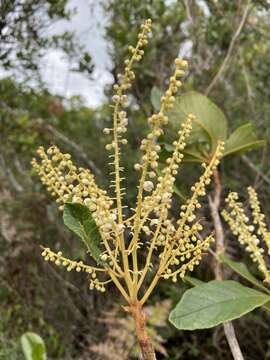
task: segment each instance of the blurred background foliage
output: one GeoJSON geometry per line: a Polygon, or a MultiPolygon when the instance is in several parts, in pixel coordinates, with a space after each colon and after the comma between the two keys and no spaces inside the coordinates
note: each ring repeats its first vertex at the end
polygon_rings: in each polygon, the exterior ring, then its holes
{"type": "MultiPolygon", "coordinates": [[[[63,49],[76,63],[75,70],[91,76],[94,66],[91,57],[75,39],[74,34],[67,32],[54,36],[45,36],[43,30],[49,25],[62,19],[69,20],[73,13],[68,8],[68,1],[32,0],[27,2],[3,0],[0,5],[0,67],[11,70],[11,76],[0,79],[0,324],[0,359],[25,359],[18,339],[27,331],[36,332],[44,339],[49,359],[111,359],[111,354],[120,359],[131,359],[137,355],[129,319],[114,309],[118,298],[113,296],[114,288],[110,289],[110,296],[101,296],[88,290],[86,279],[82,276],[60,270],[42,262],[39,244],[59,250],[74,258],[84,258],[83,250],[70,233],[65,230],[53,200],[48,196],[31,170],[30,161],[38,146],[56,144],[65,151],[70,152],[78,165],[91,168],[102,186],[107,186],[107,158],[104,148],[105,140],[101,130],[110,123],[110,87],[106,89],[107,101],[100,107],[91,110],[78,96],[67,99],[51,94],[40,80],[34,87],[30,79],[40,79],[39,59],[47,48],[63,49]]],[[[270,166],[268,141],[270,129],[270,5],[268,1],[192,0],[100,0],[99,4],[110,20],[105,24],[105,33],[112,62],[111,72],[114,78],[121,72],[129,43],[134,43],[139,26],[145,18],[151,17],[154,21],[153,34],[143,61],[137,65],[137,77],[131,92],[128,112],[130,124],[129,141],[123,159],[126,171],[129,204],[133,203],[136,192],[136,177],[133,172],[133,165],[139,155],[136,151],[147,128],[146,118],[158,105],[158,95],[166,86],[175,58],[180,52],[190,63],[184,88],[184,92],[197,91],[202,98],[205,94],[220,110],[227,127],[227,137],[240,126],[250,123],[237,132],[238,141],[247,135],[248,141],[266,140],[252,151],[224,157],[220,169],[223,197],[231,188],[241,194],[247,185],[253,185],[258,191],[267,214],[270,210],[270,166]]],[[[176,304],[187,285],[164,283],[156,290],[148,309],[152,319],[150,323],[160,359],[232,359],[221,326],[211,330],[192,332],[177,332],[165,320],[171,304],[176,304]],[[157,313],[156,308],[164,310],[157,313]]],[[[270,321],[263,312],[257,312],[235,322],[237,335],[246,359],[270,359],[270,321]]],[[[187,162],[182,168],[177,185],[180,194],[172,210],[177,211],[190,186],[190,182],[198,176],[200,168],[196,163],[187,162]]],[[[181,120],[180,114],[174,112],[167,134],[162,140],[164,159],[170,150],[169,145],[181,120]]],[[[209,254],[195,276],[207,281],[214,277],[211,266],[213,260],[209,254]]],[[[227,236],[227,253],[237,259],[245,257],[238,244],[227,236]]],[[[212,229],[207,198],[201,212],[208,229],[212,229]]],[[[211,148],[203,132],[199,131],[205,151],[211,148]]]]}

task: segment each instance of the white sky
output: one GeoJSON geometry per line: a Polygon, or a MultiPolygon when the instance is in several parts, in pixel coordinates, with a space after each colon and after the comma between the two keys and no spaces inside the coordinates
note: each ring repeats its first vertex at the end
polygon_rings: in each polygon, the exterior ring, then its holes
{"type": "MultiPolygon", "coordinates": [[[[96,0],[70,0],[69,5],[70,9],[77,8],[76,14],[72,17],[71,21],[60,21],[53,25],[48,30],[48,34],[53,34],[60,33],[67,30],[74,31],[80,44],[85,46],[85,50],[91,54],[95,69],[92,77],[93,80],[88,79],[86,75],[71,71],[72,65],[62,51],[55,50],[49,50],[45,55],[41,61],[41,75],[50,92],[68,97],[75,95],[79,95],[84,99],[86,104],[91,107],[96,107],[102,103],[104,99],[104,88],[106,84],[110,84],[113,80],[109,70],[112,66],[104,36],[104,24],[108,21],[105,17],[101,7],[96,0]],[[89,3],[94,4],[90,7],[89,3]]],[[[0,77],[9,76],[11,73],[0,68],[0,77]]],[[[20,74],[15,75],[20,79],[20,74]]]]}
{"type": "MultiPolygon", "coordinates": [[[[42,77],[51,93],[61,95],[68,97],[75,95],[80,95],[85,101],[88,106],[95,107],[101,104],[105,98],[104,95],[104,88],[106,84],[111,84],[113,80],[109,70],[112,66],[108,51],[108,45],[104,37],[104,25],[108,20],[97,0],[70,0],[69,8],[77,8],[77,12],[69,22],[65,21],[58,22],[49,29],[49,33],[58,33],[67,30],[75,32],[80,44],[84,45],[86,50],[91,54],[95,69],[93,76],[93,80],[89,80],[85,75],[71,71],[72,66],[64,56],[62,52],[55,50],[49,50],[44,57],[41,64],[42,72],[42,77]],[[89,2],[92,4],[90,8],[89,2]]],[[[185,55],[189,52],[190,44],[182,44],[181,51],[181,55],[185,55]]],[[[0,76],[5,76],[8,74],[0,68],[0,76]]],[[[176,0],[167,0],[171,2],[176,0]]]]}
{"type": "Polygon", "coordinates": [[[91,55],[95,65],[95,69],[92,80],[87,79],[86,75],[70,71],[72,66],[60,51],[50,50],[43,60],[44,64],[42,67],[44,69],[42,74],[43,78],[51,92],[57,94],[69,97],[73,95],[81,95],[89,106],[95,107],[101,104],[104,99],[104,95],[103,91],[105,85],[112,82],[112,78],[109,72],[111,64],[107,49],[107,44],[104,38],[104,31],[102,24],[106,21],[101,7],[95,4],[90,8],[88,1],[82,0],[70,0],[70,8],[77,7],[77,14],[72,18],[71,22],[60,22],[49,31],[56,32],[66,30],[75,31],[77,37],[79,41],[91,55]]]}

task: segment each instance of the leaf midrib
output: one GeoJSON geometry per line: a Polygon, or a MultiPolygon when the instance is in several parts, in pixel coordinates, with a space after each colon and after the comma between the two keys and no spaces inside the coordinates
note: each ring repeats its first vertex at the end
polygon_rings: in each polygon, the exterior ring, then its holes
{"type": "Polygon", "coordinates": [[[81,229],[83,233],[84,237],[83,235],[83,240],[88,250],[91,252],[91,249],[87,241],[86,242],[86,238],[88,238],[87,234],[82,223],[80,222],[82,221],[78,221],[81,229]]]}

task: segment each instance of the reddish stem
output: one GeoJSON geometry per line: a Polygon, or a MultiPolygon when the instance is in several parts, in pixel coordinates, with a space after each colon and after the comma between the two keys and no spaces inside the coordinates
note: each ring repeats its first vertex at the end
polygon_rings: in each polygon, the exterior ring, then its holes
{"type": "Polygon", "coordinates": [[[142,306],[138,300],[130,305],[127,310],[133,317],[135,322],[136,333],[141,350],[143,360],[156,360],[156,358],[155,351],[150,338],[147,332],[146,323],[146,317],[142,309],[142,306]]]}

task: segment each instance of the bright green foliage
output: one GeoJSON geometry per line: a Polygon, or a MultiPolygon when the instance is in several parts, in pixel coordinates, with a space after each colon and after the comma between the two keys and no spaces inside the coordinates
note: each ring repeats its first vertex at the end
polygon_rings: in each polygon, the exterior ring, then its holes
{"type": "Polygon", "coordinates": [[[264,304],[270,300],[269,296],[258,291],[251,289],[231,280],[222,281],[214,280],[186,291],[182,298],[170,315],[170,322],[179,329],[186,330],[204,329],[216,326],[226,321],[229,321],[238,318],[243,315],[264,304]]]}
{"type": "Polygon", "coordinates": [[[47,358],[45,345],[43,339],[37,334],[32,332],[28,332],[24,334],[23,334],[21,338],[21,344],[22,348],[25,358],[25,360],[46,360],[47,358]]]}

